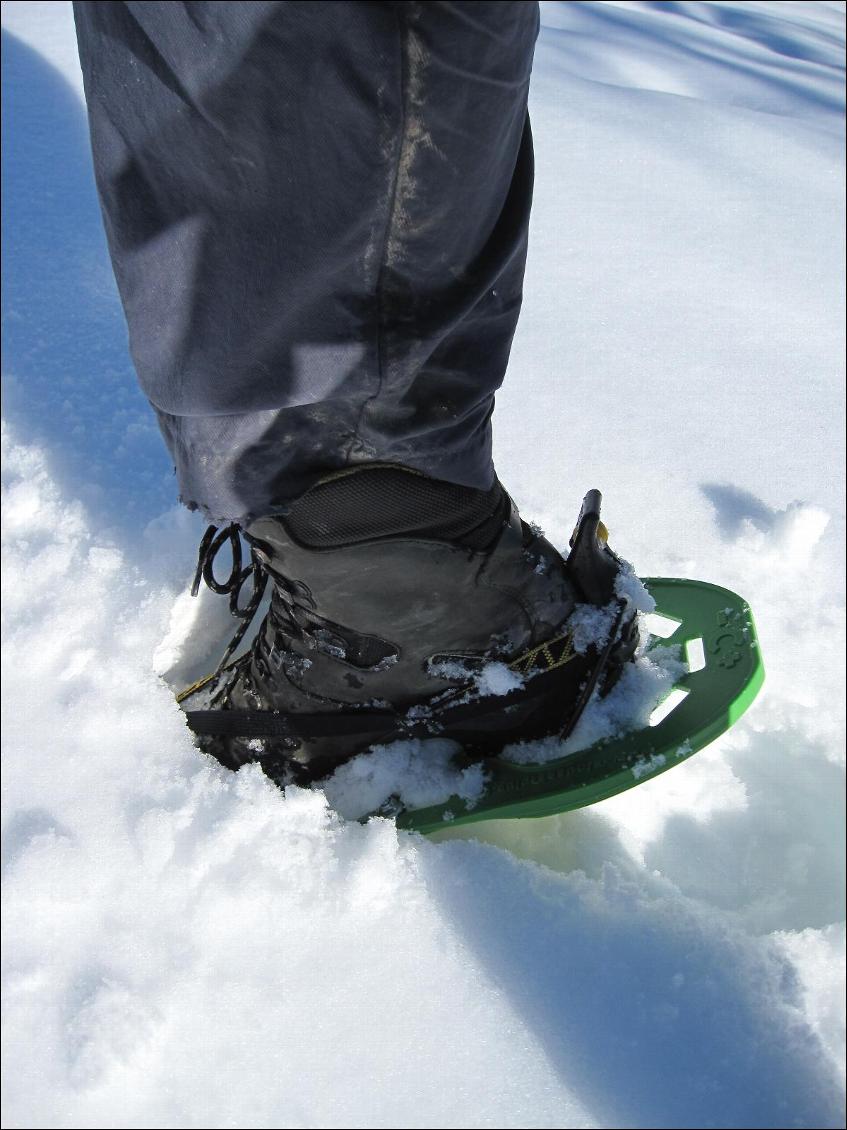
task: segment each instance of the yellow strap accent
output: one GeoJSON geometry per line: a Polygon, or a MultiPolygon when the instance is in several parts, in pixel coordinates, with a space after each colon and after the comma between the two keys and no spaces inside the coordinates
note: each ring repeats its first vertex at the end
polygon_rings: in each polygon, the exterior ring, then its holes
{"type": "Polygon", "coordinates": [[[573,640],[572,635],[568,633],[549,640],[523,654],[509,664],[509,668],[521,674],[527,674],[533,667],[538,666],[545,670],[553,670],[565,665],[575,657],[576,653],[573,647],[573,640]]]}
{"type": "Polygon", "coordinates": [[[208,684],[214,677],[214,673],[199,679],[183,690],[176,695],[176,703],[181,703],[188,697],[208,684]]]}
{"type": "MultiPolygon", "coordinates": [[[[596,535],[599,542],[603,544],[608,544],[609,536],[608,529],[602,521],[598,521],[598,525],[596,535]]],[[[573,531],[569,542],[569,546],[573,546],[578,530],[578,526],[576,526],[573,531]]]]}

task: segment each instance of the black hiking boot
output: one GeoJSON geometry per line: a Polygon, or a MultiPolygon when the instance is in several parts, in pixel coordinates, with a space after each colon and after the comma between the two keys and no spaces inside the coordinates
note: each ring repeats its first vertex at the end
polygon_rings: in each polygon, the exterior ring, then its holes
{"type": "Polygon", "coordinates": [[[219,592],[229,592],[236,615],[252,616],[268,578],[273,587],[271,606],[247,654],[227,666],[243,632],[238,633],[211,682],[214,693],[203,702],[202,683],[183,692],[189,723],[203,738],[203,746],[231,769],[257,759],[276,780],[316,780],[367,747],[406,737],[455,738],[471,756],[498,753],[507,743],[569,733],[596,686],[605,694],[637,647],[636,615],[616,590],[622,564],[605,543],[597,490],[587,494],[567,560],[535,529],[524,522],[499,482],[486,493],[437,480],[396,465],[371,464],[330,476],[309,490],[284,515],[260,519],[241,532],[252,549],[252,565],[242,569],[237,527],[206,532],[197,574],[219,592]],[[214,553],[229,540],[235,557],[230,578],[221,584],[213,576],[214,553]],[[249,575],[255,580],[254,596],[244,613],[237,610],[238,592],[249,575]]]}

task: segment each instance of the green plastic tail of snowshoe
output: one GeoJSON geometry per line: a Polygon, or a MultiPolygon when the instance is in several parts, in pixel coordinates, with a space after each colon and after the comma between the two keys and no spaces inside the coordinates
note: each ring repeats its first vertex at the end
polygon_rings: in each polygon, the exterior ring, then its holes
{"type": "Polygon", "coordinates": [[[670,636],[655,642],[680,648],[683,659],[696,653],[696,641],[701,641],[705,664],[700,670],[690,669],[673,688],[685,692],[685,697],[659,723],[544,764],[516,764],[501,756],[488,761],[489,777],[484,794],[471,808],[457,796],[440,805],[400,812],[395,819],[400,828],[426,833],[479,820],[539,817],[560,813],[596,803],[635,786],[683,761],[727,731],[753,702],[765,678],[754,623],[747,602],[731,591],[708,583],[681,579],[647,578],[644,582],[656,603],[656,614],[679,624],[670,636]]]}

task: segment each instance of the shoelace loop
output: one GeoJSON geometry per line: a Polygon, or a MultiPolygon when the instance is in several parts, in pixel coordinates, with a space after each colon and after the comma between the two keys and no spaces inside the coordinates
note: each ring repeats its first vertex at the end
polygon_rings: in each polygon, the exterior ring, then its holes
{"type": "MultiPolygon", "coordinates": [[[[268,581],[268,572],[252,546],[250,564],[243,566],[243,554],[239,527],[234,523],[220,529],[213,524],[208,527],[200,543],[197,566],[191,588],[191,596],[198,596],[201,579],[213,591],[222,595],[228,595],[230,613],[241,622],[213,673],[202,684],[218,679],[238,647],[251,624],[261,603],[268,581]],[[219,580],[215,575],[214,568],[215,560],[222,547],[228,543],[230,547],[232,562],[230,573],[225,580],[219,580]],[[249,599],[243,608],[239,603],[244,586],[248,579],[252,579],[252,591],[249,599]]],[[[218,697],[224,688],[219,688],[214,697],[218,697]]]]}
{"type": "Polygon", "coordinates": [[[199,547],[197,567],[191,589],[191,596],[198,596],[201,578],[215,593],[229,596],[230,611],[233,616],[250,620],[254,615],[267,581],[267,571],[255,551],[251,546],[251,563],[244,568],[239,526],[231,524],[219,530],[214,524],[208,527],[199,547]],[[229,541],[232,560],[231,572],[225,581],[219,581],[214,574],[214,564],[219,551],[229,541]],[[244,608],[240,607],[239,601],[245,582],[252,577],[253,587],[250,600],[244,608]],[[255,599],[257,591],[260,597],[255,599]]]}

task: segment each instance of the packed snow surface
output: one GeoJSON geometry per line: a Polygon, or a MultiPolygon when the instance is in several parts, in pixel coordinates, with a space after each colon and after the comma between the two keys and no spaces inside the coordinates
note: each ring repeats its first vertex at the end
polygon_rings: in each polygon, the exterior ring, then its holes
{"type": "MultiPolygon", "coordinates": [[[[420,774],[420,749],[386,749],[320,791],[278,791],[253,767],[232,775],[196,752],[163,676],[195,678],[227,629],[225,602],[185,594],[202,522],[174,506],[174,480],[151,413],[134,383],[92,181],[70,4],[4,2],[4,322],[3,625],[5,1127],[836,1127],[844,1124],[843,686],[843,84],[843,3],[544,3],[531,98],[538,171],[523,315],[494,420],[498,472],[525,513],[565,546],[584,490],[601,486],[613,545],[645,575],[688,575],[726,585],[750,599],[761,638],[768,683],[748,716],[709,749],[609,802],[560,817],[447,829],[432,840],[398,832],[390,819],[350,820],[400,772],[418,803],[450,768],[447,742],[428,749],[433,771],[420,774]]],[[[489,672],[489,693],[506,693],[506,670],[489,672]]],[[[460,783],[471,803],[482,783],[471,774],[460,783]]]]}

